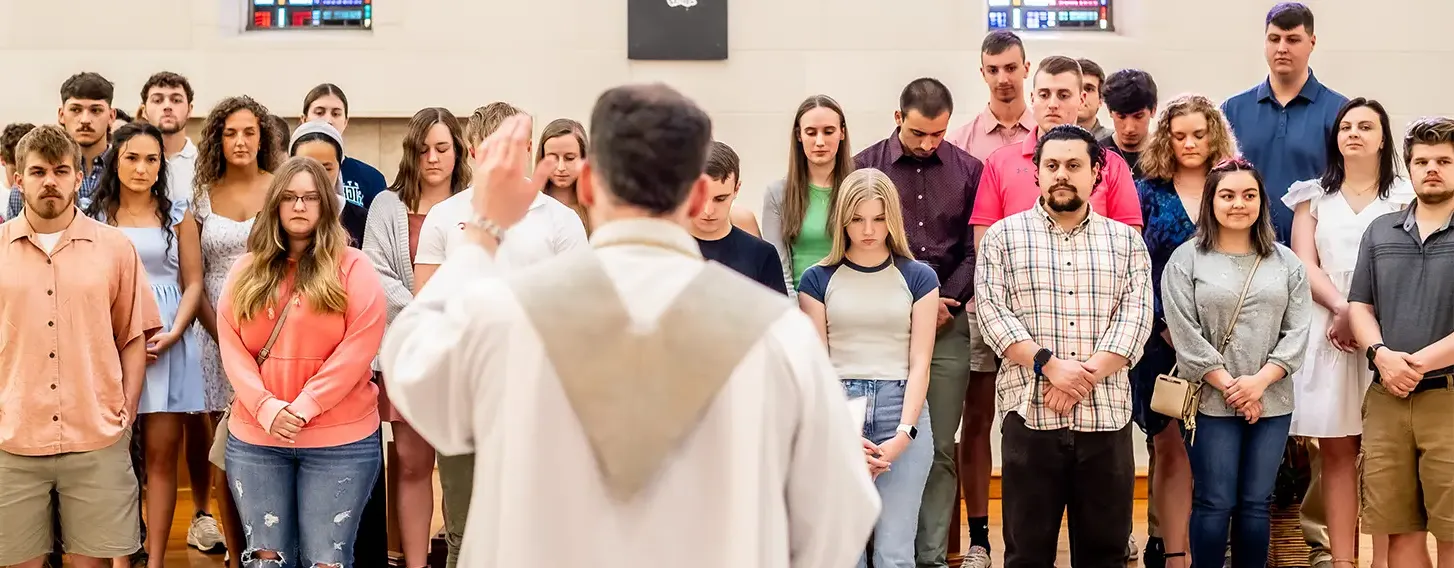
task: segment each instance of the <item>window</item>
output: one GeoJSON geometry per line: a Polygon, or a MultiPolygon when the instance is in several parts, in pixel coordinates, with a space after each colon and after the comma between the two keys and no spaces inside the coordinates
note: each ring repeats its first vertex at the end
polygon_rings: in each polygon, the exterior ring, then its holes
{"type": "Polygon", "coordinates": [[[249,17],[247,29],[252,30],[277,29],[342,29],[367,30],[372,28],[372,0],[249,0],[249,17]]]}
{"type": "Polygon", "coordinates": [[[987,0],[988,29],[1007,29],[1017,31],[1114,31],[1112,15],[1112,0],[987,0]]]}

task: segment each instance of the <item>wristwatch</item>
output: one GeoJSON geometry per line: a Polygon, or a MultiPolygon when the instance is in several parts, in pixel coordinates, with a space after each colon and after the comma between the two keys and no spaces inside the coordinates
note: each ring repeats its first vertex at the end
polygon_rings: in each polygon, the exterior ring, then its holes
{"type": "Polygon", "coordinates": [[[1050,361],[1054,354],[1047,348],[1041,348],[1036,354],[1034,358],[1034,370],[1037,378],[1044,376],[1043,369],[1046,364],[1050,361]]]}
{"type": "Polygon", "coordinates": [[[1375,361],[1377,351],[1381,348],[1386,347],[1386,345],[1382,343],[1376,343],[1369,346],[1366,351],[1366,356],[1370,370],[1376,370],[1375,361]]]}
{"type": "Polygon", "coordinates": [[[915,426],[907,424],[901,424],[895,429],[899,432],[902,432],[908,435],[911,440],[916,439],[917,435],[917,429],[915,426]]]}

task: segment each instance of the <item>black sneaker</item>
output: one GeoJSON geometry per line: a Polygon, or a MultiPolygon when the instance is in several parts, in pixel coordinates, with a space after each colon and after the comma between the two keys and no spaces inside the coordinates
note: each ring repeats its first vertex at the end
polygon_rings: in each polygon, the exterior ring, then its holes
{"type": "Polygon", "coordinates": [[[1165,568],[1165,552],[1164,541],[1158,537],[1148,537],[1147,543],[1142,558],[1142,565],[1148,568],[1165,568]]]}

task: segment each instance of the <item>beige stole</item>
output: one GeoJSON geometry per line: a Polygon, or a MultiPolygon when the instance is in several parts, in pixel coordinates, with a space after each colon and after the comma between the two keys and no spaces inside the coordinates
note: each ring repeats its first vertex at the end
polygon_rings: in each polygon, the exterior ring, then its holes
{"type": "MultiPolygon", "coordinates": [[[[559,256],[528,272],[532,277],[509,279],[512,290],[541,338],[547,355],[590,444],[608,490],[617,501],[629,501],[647,486],[696,427],[745,355],[760,341],[769,327],[792,307],[783,297],[717,263],[708,262],[652,325],[636,327],[595,251],[559,256]]],[[[657,243],[630,243],[671,248],[657,243]]]]}

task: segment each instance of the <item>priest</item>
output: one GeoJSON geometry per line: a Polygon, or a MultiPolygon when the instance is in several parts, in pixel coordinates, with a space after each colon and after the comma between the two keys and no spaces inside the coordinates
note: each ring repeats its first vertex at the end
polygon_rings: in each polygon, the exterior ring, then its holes
{"type": "Polygon", "coordinates": [[[711,120],[694,103],[663,84],[614,88],[599,97],[591,117],[592,142],[577,189],[595,228],[589,249],[500,274],[492,258],[555,166],[549,158],[527,179],[529,122],[512,118],[484,143],[475,159],[474,219],[465,227],[470,244],[452,254],[412,303],[393,321],[381,354],[389,394],[396,410],[443,454],[476,453],[475,488],[459,565],[469,568],[521,568],[534,566],[829,568],[851,566],[859,557],[880,509],[861,438],[817,331],[785,298],[720,265],[704,261],[686,225],[705,205],[708,181],[703,169],[711,138],[711,120]]]}

